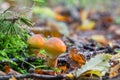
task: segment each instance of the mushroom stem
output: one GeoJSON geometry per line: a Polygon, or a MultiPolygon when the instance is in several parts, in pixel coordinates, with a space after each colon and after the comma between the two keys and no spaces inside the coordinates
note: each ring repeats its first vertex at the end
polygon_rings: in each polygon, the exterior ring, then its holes
{"type": "Polygon", "coordinates": [[[51,67],[57,67],[57,57],[53,58],[47,58],[47,65],[51,67]]]}

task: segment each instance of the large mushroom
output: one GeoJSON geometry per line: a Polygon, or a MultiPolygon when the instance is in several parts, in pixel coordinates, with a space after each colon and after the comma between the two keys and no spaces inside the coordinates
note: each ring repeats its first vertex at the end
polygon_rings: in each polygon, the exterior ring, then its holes
{"type": "Polygon", "coordinates": [[[66,51],[66,46],[62,40],[56,37],[53,37],[49,39],[45,42],[44,47],[44,48],[47,53],[49,58],[48,63],[49,66],[53,66],[56,67],[57,65],[57,58],[58,56],[66,51]]]}

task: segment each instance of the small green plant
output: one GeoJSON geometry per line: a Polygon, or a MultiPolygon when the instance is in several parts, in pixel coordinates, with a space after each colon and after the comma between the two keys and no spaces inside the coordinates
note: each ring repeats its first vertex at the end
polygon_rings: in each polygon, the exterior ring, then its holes
{"type": "MultiPolygon", "coordinates": [[[[23,25],[32,26],[32,24],[29,20],[22,16],[16,16],[9,13],[13,13],[9,11],[5,11],[1,14],[0,15],[0,62],[4,61],[8,61],[6,62],[10,63],[11,66],[13,66],[13,68],[18,68],[16,69],[18,72],[25,73],[25,71],[21,69],[17,63],[12,61],[11,59],[15,58],[16,59],[23,59],[25,57],[29,57],[29,56],[25,49],[27,49],[27,45],[26,41],[29,36],[28,32],[22,28],[23,23],[25,24],[23,25]],[[9,16],[11,17],[8,17],[9,16]]],[[[1,67],[3,67],[2,65],[1,67]]]]}
{"type": "MultiPolygon", "coordinates": [[[[30,68],[39,69],[48,69],[46,65],[44,64],[45,60],[39,58],[34,60],[33,62],[24,60],[27,58],[31,58],[32,56],[29,52],[27,41],[28,37],[30,37],[29,33],[21,26],[27,25],[25,26],[32,26],[32,22],[30,21],[26,18],[22,16],[18,16],[12,15],[13,16],[9,15],[12,17],[8,17],[9,13],[9,11],[5,11],[1,14],[0,15],[0,62],[3,62],[6,66],[6,62],[13,70],[15,70],[23,74],[27,73],[30,68]],[[13,61],[13,59],[15,59],[18,61],[13,61]]],[[[0,66],[1,70],[4,70],[4,65],[2,65],[0,66]]],[[[39,51],[43,54],[47,53],[43,50],[39,51]]]]}

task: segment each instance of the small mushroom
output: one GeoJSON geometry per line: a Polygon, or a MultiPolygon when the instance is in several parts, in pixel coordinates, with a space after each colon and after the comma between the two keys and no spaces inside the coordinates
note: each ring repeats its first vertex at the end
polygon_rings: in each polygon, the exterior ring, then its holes
{"type": "Polygon", "coordinates": [[[44,44],[44,40],[42,36],[40,34],[36,34],[32,36],[27,40],[27,44],[28,43],[30,47],[40,49],[42,48],[44,44]]]}
{"type": "Polygon", "coordinates": [[[44,40],[42,36],[40,34],[36,34],[32,36],[27,40],[27,42],[29,45],[31,52],[33,53],[37,56],[41,48],[43,48],[44,44],[44,40]]]}

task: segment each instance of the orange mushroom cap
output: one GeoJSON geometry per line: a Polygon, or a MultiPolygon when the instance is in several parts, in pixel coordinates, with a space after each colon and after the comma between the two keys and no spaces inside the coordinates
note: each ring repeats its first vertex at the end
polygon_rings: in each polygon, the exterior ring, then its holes
{"type": "Polygon", "coordinates": [[[38,49],[42,48],[44,44],[44,40],[42,36],[40,34],[36,34],[32,36],[27,40],[27,44],[28,43],[30,47],[38,49]]]}
{"type": "Polygon", "coordinates": [[[54,37],[51,38],[45,42],[44,47],[44,48],[48,54],[48,55],[50,58],[54,58],[66,51],[66,46],[62,40],[58,38],[54,37]]]}

